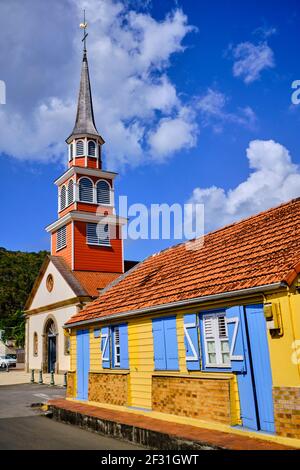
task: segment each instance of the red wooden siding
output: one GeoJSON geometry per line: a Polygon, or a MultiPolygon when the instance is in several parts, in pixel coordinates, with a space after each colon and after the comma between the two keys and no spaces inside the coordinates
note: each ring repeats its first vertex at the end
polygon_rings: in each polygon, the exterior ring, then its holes
{"type": "Polygon", "coordinates": [[[94,213],[103,214],[103,216],[106,211],[108,214],[112,214],[113,213],[113,209],[110,207],[100,207],[99,205],[90,203],[86,203],[78,202],[77,205],[77,210],[83,212],[90,212],[94,213]]]}
{"type": "Polygon", "coordinates": [[[51,240],[51,254],[55,256],[62,256],[67,263],[70,267],[72,270],[72,223],[69,223],[66,227],[66,235],[67,243],[66,247],[58,251],[56,251],[56,244],[57,232],[52,233],[51,240]]]}
{"type": "MultiPolygon", "coordinates": [[[[75,204],[76,203],[74,203],[70,205],[63,210],[59,212],[59,218],[61,218],[65,215],[71,211],[72,211],[76,209],[75,204]]],[[[75,192],[75,187],[74,190],[75,192]]]]}
{"type": "Polygon", "coordinates": [[[70,167],[73,166],[85,167],[86,166],[85,163],[85,157],[78,157],[69,162],[69,164],[70,167]]]}
{"type": "Polygon", "coordinates": [[[99,271],[106,272],[123,273],[122,245],[122,239],[115,239],[111,240],[111,247],[107,247],[88,245],[86,241],[86,223],[77,221],[74,224],[74,243],[75,247],[74,256],[75,262],[74,269],[76,270],[99,271]]]}

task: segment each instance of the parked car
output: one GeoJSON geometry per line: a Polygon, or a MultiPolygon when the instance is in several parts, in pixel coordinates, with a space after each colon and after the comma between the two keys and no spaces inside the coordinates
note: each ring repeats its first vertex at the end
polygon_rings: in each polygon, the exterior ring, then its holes
{"type": "Polygon", "coordinates": [[[0,356],[0,367],[3,368],[12,367],[16,367],[17,360],[15,354],[8,354],[4,356],[0,356]]]}

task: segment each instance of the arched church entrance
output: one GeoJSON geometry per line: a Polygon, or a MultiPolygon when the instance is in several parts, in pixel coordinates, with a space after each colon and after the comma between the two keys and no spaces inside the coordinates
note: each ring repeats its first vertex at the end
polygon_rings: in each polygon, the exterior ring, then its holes
{"type": "Polygon", "coordinates": [[[52,371],[57,372],[57,348],[58,332],[57,327],[53,318],[48,318],[45,324],[44,331],[44,355],[43,368],[44,372],[50,373],[52,371]]]}

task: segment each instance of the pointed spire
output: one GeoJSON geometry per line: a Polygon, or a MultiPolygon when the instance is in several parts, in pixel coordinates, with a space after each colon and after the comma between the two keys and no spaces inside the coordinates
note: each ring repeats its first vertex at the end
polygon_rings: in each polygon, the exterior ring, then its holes
{"type": "Polygon", "coordinates": [[[87,134],[91,136],[96,136],[103,140],[98,131],[95,124],[93,106],[91,89],[89,71],[87,55],[86,42],[87,33],[86,32],[87,24],[84,16],[84,22],[80,26],[84,31],[84,35],[82,40],[84,44],[82,65],[81,72],[81,76],[78,100],[77,111],[76,119],[74,128],[70,136],[67,140],[67,142],[72,138],[78,135],[82,136],[83,134],[87,134]]]}

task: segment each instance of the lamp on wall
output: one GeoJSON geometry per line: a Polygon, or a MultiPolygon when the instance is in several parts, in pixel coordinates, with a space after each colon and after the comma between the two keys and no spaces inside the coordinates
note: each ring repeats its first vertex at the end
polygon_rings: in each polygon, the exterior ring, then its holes
{"type": "Polygon", "coordinates": [[[270,303],[264,304],[264,313],[267,325],[267,329],[269,330],[272,337],[276,337],[284,335],[283,334],[283,329],[281,312],[280,303],[278,302],[274,302],[270,303]]]}

